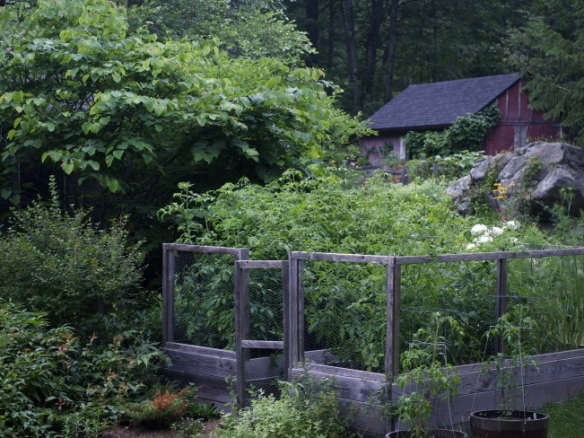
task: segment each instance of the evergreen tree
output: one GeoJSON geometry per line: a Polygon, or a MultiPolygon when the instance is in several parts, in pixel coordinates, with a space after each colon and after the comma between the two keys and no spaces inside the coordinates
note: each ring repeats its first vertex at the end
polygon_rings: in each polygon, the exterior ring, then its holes
{"type": "Polygon", "coordinates": [[[560,121],[566,135],[571,140],[579,144],[584,144],[584,56],[582,50],[584,43],[584,0],[566,0],[564,1],[539,3],[525,26],[512,32],[508,41],[509,61],[512,66],[526,73],[527,84],[526,89],[529,95],[531,108],[545,111],[547,118],[560,121]]]}

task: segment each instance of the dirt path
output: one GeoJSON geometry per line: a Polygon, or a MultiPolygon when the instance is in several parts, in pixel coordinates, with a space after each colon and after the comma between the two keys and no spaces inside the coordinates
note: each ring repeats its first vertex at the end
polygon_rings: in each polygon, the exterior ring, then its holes
{"type": "MultiPolygon", "coordinates": [[[[182,435],[171,431],[151,431],[127,427],[119,427],[107,431],[102,434],[102,438],[182,438],[182,435]]],[[[205,430],[204,428],[203,438],[209,438],[211,431],[217,427],[221,419],[213,419],[204,423],[205,430]]]]}

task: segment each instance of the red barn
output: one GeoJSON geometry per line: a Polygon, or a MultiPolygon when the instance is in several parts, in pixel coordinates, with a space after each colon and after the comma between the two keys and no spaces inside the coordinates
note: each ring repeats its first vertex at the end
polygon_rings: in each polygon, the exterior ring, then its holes
{"type": "Polygon", "coordinates": [[[561,129],[559,124],[545,119],[542,112],[531,110],[528,106],[528,96],[522,91],[523,83],[520,74],[515,73],[432,83],[416,84],[409,86],[370,117],[371,128],[379,132],[379,136],[361,138],[360,148],[372,165],[380,165],[383,156],[392,149],[401,160],[407,158],[407,146],[404,141],[405,134],[410,131],[439,130],[449,127],[459,116],[475,113],[496,102],[500,110],[501,120],[489,133],[484,146],[487,153],[493,155],[503,150],[510,150],[532,139],[540,138],[555,139],[561,135],[561,129]]]}

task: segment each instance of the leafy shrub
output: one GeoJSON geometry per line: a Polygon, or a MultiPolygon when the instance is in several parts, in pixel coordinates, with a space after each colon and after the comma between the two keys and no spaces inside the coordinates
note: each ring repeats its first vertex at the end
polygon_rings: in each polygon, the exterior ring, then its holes
{"type": "Polygon", "coordinates": [[[187,438],[199,438],[204,429],[204,427],[200,419],[189,418],[185,418],[177,422],[174,423],[170,426],[171,430],[178,432],[182,437],[187,438]]]}
{"type": "MultiPolygon", "coordinates": [[[[316,178],[303,179],[297,172],[290,171],[277,181],[262,187],[243,182],[237,185],[229,184],[214,193],[202,195],[191,193],[186,186],[172,204],[161,213],[165,215],[176,215],[183,241],[193,241],[197,243],[250,248],[252,257],[259,259],[286,259],[288,250],[325,251],[352,253],[416,255],[461,250],[467,242],[464,229],[470,229],[470,219],[459,216],[450,209],[450,200],[434,182],[401,186],[384,183],[381,177],[369,179],[363,186],[349,188],[342,177],[331,174],[316,178]]],[[[385,308],[385,270],[379,266],[306,262],[304,281],[306,300],[307,348],[323,346],[335,348],[344,362],[371,369],[381,369],[383,362],[385,313],[378,310],[385,308]]],[[[232,263],[218,263],[217,259],[200,257],[182,275],[193,280],[182,280],[177,295],[177,320],[181,315],[190,315],[183,319],[196,335],[196,343],[222,347],[233,344],[232,263]]],[[[486,275],[490,268],[478,264],[469,268],[429,266],[403,271],[403,304],[416,307],[422,304],[438,307],[445,304],[455,309],[470,324],[485,317],[484,310],[470,299],[471,291],[489,287],[486,275]],[[459,291],[449,284],[455,281],[461,287],[459,291]],[[416,292],[427,287],[427,293],[422,296],[416,292]]],[[[260,339],[279,339],[282,335],[281,320],[281,285],[277,274],[264,273],[252,276],[250,283],[252,335],[260,339]]],[[[424,322],[424,315],[416,312],[404,313],[403,328],[412,332],[424,322]]],[[[461,343],[461,349],[473,343],[461,343]]]]}
{"type": "Polygon", "coordinates": [[[407,425],[412,438],[423,438],[428,436],[429,429],[431,429],[431,417],[433,405],[437,399],[448,399],[451,403],[458,393],[459,379],[455,372],[454,367],[447,363],[446,345],[447,339],[441,335],[443,331],[443,326],[450,325],[450,333],[458,331],[458,324],[453,318],[442,316],[438,311],[430,316],[430,328],[422,328],[416,332],[410,348],[402,353],[402,360],[406,373],[399,374],[397,382],[403,392],[398,399],[397,411],[400,422],[407,425]]]}
{"type": "Polygon", "coordinates": [[[326,438],[338,438],[354,436],[347,430],[347,419],[341,415],[335,392],[326,383],[322,388],[315,387],[315,383],[282,383],[280,399],[276,399],[273,395],[264,395],[261,391],[256,398],[252,399],[250,408],[225,416],[219,428],[211,435],[215,438],[286,438],[290,437],[305,438],[321,437],[326,438]]]}
{"type": "Polygon", "coordinates": [[[475,163],[481,159],[485,154],[481,151],[462,151],[460,152],[445,156],[440,155],[430,156],[421,160],[416,159],[408,161],[409,175],[412,177],[424,179],[432,177],[443,176],[447,178],[458,178],[468,174],[470,170],[474,167],[475,163]]]}
{"type": "Polygon", "coordinates": [[[89,219],[87,211],[78,210],[70,214],[60,208],[54,179],[50,184],[52,200],[48,205],[38,201],[26,209],[13,212],[12,223],[6,235],[0,237],[0,251],[3,255],[0,261],[0,296],[9,298],[33,311],[44,311],[53,325],[71,324],[82,334],[88,336],[95,331],[100,338],[111,335],[115,329],[116,320],[110,316],[125,312],[143,303],[145,294],[140,285],[142,274],[141,264],[143,258],[138,246],[130,246],[127,242],[128,234],[123,220],[113,224],[108,231],[101,230],[89,219]]]}
{"type": "MultiPolygon", "coordinates": [[[[554,240],[534,224],[505,221],[492,214],[481,219],[492,226],[481,225],[488,233],[483,236],[472,235],[477,217],[461,217],[453,211],[443,182],[432,180],[405,186],[385,183],[381,177],[374,177],[354,188],[339,173],[304,179],[296,171],[289,171],[279,180],[262,187],[243,181],[203,195],[190,193],[186,186],[162,215],[175,215],[181,230],[181,240],[203,244],[250,248],[252,259],[285,259],[289,250],[321,251],[361,254],[427,255],[475,251],[521,250],[546,247],[554,240]]],[[[342,364],[372,370],[383,370],[386,315],[385,267],[377,265],[335,263],[305,260],[303,283],[305,295],[306,349],[332,348],[342,364]]],[[[465,336],[445,332],[444,336],[450,339],[447,362],[455,364],[481,360],[485,350],[483,337],[494,317],[495,264],[491,261],[403,265],[401,279],[401,348],[405,349],[417,330],[427,326],[430,312],[440,311],[455,319],[465,336]]],[[[220,347],[233,346],[233,259],[225,261],[216,257],[196,257],[177,276],[176,313],[187,342],[220,347]]],[[[538,283],[529,279],[530,260],[521,265],[510,261],[509,280],[510,308],[521,299],[532,301],[529,297],[545,297],[551,288],[563,288],[572,300],[541,301],[541,311],[549,310],[549,317],[539,319],[552,324],[553,319],[570,319],[570,345],[576,339],[577,321],[566,317],[561,311],[569,302],[574,311],[580,312],[580,301],[575,293],[580,282],[577,263],[562,280],[560,267],[567,261],[536,261],[538,283]]],[[[253,272],[250,283],[251,336],[256,339],[282,339],[280,273],[253,272]]],[[[551,342],[539,345],[547,351],[567,345],[542,335],[551,342]]]]}
{"type": "Polygon", "coordinates": [[[178,391],[171,385],[164,388],[156,390],[151,400],[146,400],[139,404],[134,405],[128,414],[134,424],[145,426],[151,429],[164,429],[175,425],[175,428],[193,430],[198,427],[189,420],[195,421],[202,419],[206,419],[217,416],[216,410],[212,407],[196,402],[196,394],[197,388],[192,385],[187,386],[178,391]]]}
{"type": "Polygon", "coordinates": [[[66,430],[70,436],[84,436],[96,433],[119,418],[129,400],[142,395],[161,357],[158,351],[135,332],[128,332],[115,337],[107,348],[99,348],[92,337],[87,343],[82,343],[68,326],[49,328],[44,314],[25,311],[12,303],[1,300],[0,305],[0,368],[2,372],[0,388],[0,436],[19,436],[42,437],[62,436],[61,432],[66,430]]]}
{"type": "MultiPolygon", "coordinates": [[[[227,180],[244,175],[262,180],[269,180],[303,156],[319,157],[323,146],[349,145],[353,136],[371,132],[361,122],[337,108],[335,87],[323,80],[323,71],[314,68],[296,67],[278,58],[265,56],[258,59],[234,58],[226,51],[220,50],[212,39],[202,38],[160,41],[143,27],[132,33],[128,32],[127,9],[108,0],[38,0],[38,6],[25,10],[9,3],[0,10],[0,128],[3,146],[0,162],[0,195],[11,199],[21,187],[12,183],[17,161],[24,184],[36,182],[39,169],[53,168],[61,170],[75,183],[81,184],[83,196],[117,211],[120,198],[132,206],[139,197],[143,204],[162,199],[174,188],[178,175],[189,175],[203,184],[216,186],[227,180]],[[160,197],[151,195],[154,182],[160,197]],[[114,197],[104,196],[104,191],[118,194],[114,197]]],[[[254,35],[263,34],[262,41],[273,43],[267,27],[286,26],[278,15],[267,14],[261,22],[240,24],[250,34],[249,24],[264,26],[254,35]]],[[[284,47],[272,44],[283,57],[297,58],[302,41],[288,41],[286,47],[296,54],[287,53],[284,47]]],[[[252,47],[243,47],[247,38],[229,36],[242,52],[255,51],[252,47]]]]}
{"type": "Polygon", "coordinates": [[[458,117],[450,127],[441,131],[429,131],[419,132],[411,131],[406,135],[405,140],[409,152],[413,158],[424,157],[428,157],[439,154],[443,156],[458,152],[465,150],[476,150],[483,147],[483,143],[490,129],[494,127],[498,122],[500,117],[498,109],[494,104],[475,114],[469,114],[464,116],[458,117]]]}

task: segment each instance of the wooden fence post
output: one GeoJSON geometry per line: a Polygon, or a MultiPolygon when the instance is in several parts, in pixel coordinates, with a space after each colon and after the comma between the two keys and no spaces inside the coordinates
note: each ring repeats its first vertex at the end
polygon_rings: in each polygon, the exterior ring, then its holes
{"type": "Polygon", "coordinates": [[[396,257],[392,257],[387,265],[386,272],[386,280],[387,298],[386,302],[387,324],[386,329],[385,368],[385,373],[390,383],[394,381],[399,372],[399,337],[400,323],[399,319],[400,309],[400,296],[401,266],[397,262],[396,257]]]}
{"type": "Polygon", "coordinates": [[[295,253],[291,252],[288,259],[289,280],[288,321],[288,335],[287,339],[288,349],[288,366],[291,368],[297,367],[298,362],[304,362],[304,296],[302,284],[303,270],[304,263],[295,253]]]}
{"type": "Polygon", "coordinates": [[[168,312],[168,295],[167,286],[168,284],[166,276],[167,274],[167,259],[168,255],[167,247],[166,243],[162,243],[162,271],[163,275],[162,280],[162,324],[163,344],[168,342],[168,332],[167,328],[168,312]]]}
{"type": "Polygon", "coordinates": [[[163,343],[174,341],[174,293],[175,271],[175,263],[176,251],[168,248],[167,244],[163,243],[163,269],[162,290],[163,306],[162,319],[163,343]]]}
{"type": "Polygon", "coordinates": [[[304,260],[297,260],[297,273],[296,271],[297,278],[296,285],[298,293],[297,294],[297,311],[298,315],[297,336],[297,360],[300,362],[304,362],[305,358],[304,329],[304,297],[303,280],[304,260]]]}
{"type": "Polygon", "coordinates": [[[169,305],[168,312],[168,341],[173,343],[174,339],[175,311],[175,277],[176,255],[178,253],[174,250],[169,250],[168,253],[168,284],[167,289],[169,305]]]}
{"type": "Polygon", "coordinates": [[[403,166],[401,172],[400,178],[400,182],[404,185],[408,185],[409,183],[409,170],[408,166],[403,166]]]}
{"type": "Polygon", "coordinates": [[[236,387],[237,403],[240,408],[244,407],[245,403],[245,361],[248,360],[249,352],[242,348],[242,339],[249,339],[249,272],[241,268],[236,262],[240,260],[245,260],[249,258],[249,251],[246,249],[240,249],[237,254],[234,264],[234,293],[235,315],[235,348],[237,369],[236,372],[236,387]]]}
{"type": "Polygon", "coordinates": [[[284,346],[283,351],[283,365],[284,381],[289,379],[290,358],[289,355],[289,340],[290,338],[289,334],[290,328],[289,302],[290,298],[289,275],[289,268],[290,262],[282,264],[283,299],[283,342],[284,346]]]}
{"type": "Polygon", "coordinates": [[[290,368],[295,368],[298,361],[298,274],[298,261],[291,252],[288,256],[289,262],[289,303],[287,307],[288,313],[288,324],[289,328],[288,335],[288,356],[289,354],[288,364],[290,368]]]}
{"type": "MultiPolygon", "coordinates": [[[[497,270],[496,271],[496,316],[498,321],[501,316],[503,316],[506,311],[506,303],[507,295],[506,297],[507,285],[507,259],[501,258],[496,261],[497,270]]],[[[499,334],[496,339],[496,344],[495,346],[496,352],[503,352],[504,346],[502,337],[499,334]]]]}

